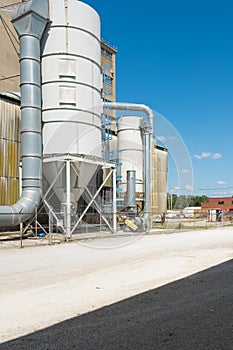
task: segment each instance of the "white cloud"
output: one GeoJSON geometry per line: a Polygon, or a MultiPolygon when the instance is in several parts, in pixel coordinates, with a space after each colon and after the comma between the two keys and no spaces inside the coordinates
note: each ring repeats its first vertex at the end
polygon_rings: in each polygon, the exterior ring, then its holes
{"type": "Polygon", "coordinates": [[[185,185],[185,189],[188,190],[193,190],[193,187],[190,185],[185,185]]]}
{"type": "Polygon", "coordinates": [[[210,152],[202,152],[199,156],[198,154],[194,155],[194,158],[198,159],[201,160],[199,159],[211,158],[215,160],[222,158],[222,154],[218,153],[211,154],[213,153],[210,152]]]}
{"type": "Polygon", "coordinates": [[[225,191],[221,192],[219,191],[215,191],[213,194],[216,196],[226,196],[230,194],[230,192],[225,191]]]}
{"type": "Polygon", "coordinates": [[[157,136],[157,140],[162,141],[160,142],[165,142],[166,141],[166,137],[161,135],[162,136],[157,136]]]}
{"type": "Polygon", "coordinates": [[[213,154],[213,157],[212,158],[216,160],[217,159],[218,159],[222,158],[222,154],[218,153],[213,154]]]}
{"type": "Polygon", "coordinates": [[[210,158],[212,154],[209,152],[202,152],[201,155],[194,155],[195,158],[198,159],[210,158]]]}
{"type": "Polygon", "coordinates": [[[222,185],[226,185],[228,183],[224,181],[219,180],[221,181],[217,181],[217,184],[222,185]]]}
{"type": "Polygon", "coordinates": [[[172,189],[175,190],[180,190],[180,187],[176,186],[172,189]]]}
{"type": "Polygon", "coordinates": [[[182,168],[181,173],[190,173],[190,170],[188,169],[183,169],[182,168]]]}

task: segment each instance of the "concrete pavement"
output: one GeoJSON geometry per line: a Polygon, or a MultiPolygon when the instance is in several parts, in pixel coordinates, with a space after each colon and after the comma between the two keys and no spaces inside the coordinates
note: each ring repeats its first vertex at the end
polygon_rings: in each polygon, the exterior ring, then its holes
{"type": "Polygon", "coordinates": [[[0,349],[113,349],[218,349],[233,349],[229,347],[231,323],[232,285],[232,262],[210,268],[233,258],[233,228],[226,229],[178,233],[170,235],[146,236],[138,240],[128,237],[94,240],[57,246],[4,250],[0,251],[0,272],[1,284],[0,293],[1,307],[0,322],[1,342],[0,349]],[[204,344],[200,339],[210,331],[217,346],[223,341],[221,333],[225,339],[224,347],[208,347],[210,335],[204,344]],[[187,337],[192,347],[181,347],[181,340],[185,342],[187,337]],[[186,277],[205,269],[208,269],[196,276],[186,277]],[[15,338],[19,339],[7,344],[6,342],[15,338]],[[200,346],[195,348],[198,337],[200,346]]]}

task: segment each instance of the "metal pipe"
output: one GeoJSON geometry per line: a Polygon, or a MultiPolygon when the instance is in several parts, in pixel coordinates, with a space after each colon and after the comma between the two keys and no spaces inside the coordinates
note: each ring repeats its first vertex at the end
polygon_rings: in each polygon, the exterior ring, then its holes
{"type": "Polygon", "coordinates": [[[112,189],[113,193],[112,193],[113,211],[113,233],[116,234],[117,232],[117,206],[116,189],[116,168],[113,169],[112,178],[112,189]]]}
{"type": "Polygon", "coordinates": [[[13,13],[12,22],[20,38],[20,78],[21,100],[21,131],[22,153],[22,193],[20,198],[17,203],[11,206],[0,206],[0,227],[14,226],[29,219],[33,214],[41,199],[42,189],[42,159],[41,122],[41,91],[40,54],[40,41],[47,23],[48,15],[48,0],[32,0],[23,4],[13,13]]]}
{"type": "Polygon", "coordinates": [[[142,132],[144,144],[144,225],[146,230],[149,230],[150,224],[150,180],[151,176],[150,169],[150,157],[151,135],[151,126],[149,122],[144,120],[141,120],[141,122],[140,127],[142,132]]]}
{"type": "Polygon", "coordinates": [[[135,214],[136,212],[136,171],[132,170],[128,170],[130,171],[127,171],[127,184],[126,203],[127,208],[128,206],[128,211],[131,213],[135,214]]]}
{"type": "Polygon", "coordinates": [[[135,111],[144,112],[147,116],[148,120],[151,124],[152,129],[151,132],[153,136],[154,130],[154,115],[152,110],[147,106],[143,104],[128,103],[116,102],[105,102],[104,105],[104,107],[108,109],[119,110],[124,110],[135,111]]]}
{"type": "Polygon", "coordinates": [[[146,230],[149,230],[150,224],[150,180],[151,176],[150,171],[150,146],[151,134],[153,137],[154,131],[153,127],[154,121],[154,116],[152,110],[148,106],[141,104],[124,103],[118,102],[105,102],[104,105],[105,108],[117,110],[124,110],[144,112],[147,116],[147,120],[142,119],[140,127],[142,132],[143,137],[144,151],[144,219],[144,226],[146,230]]]}
{"type": "Polygon", "coordinates": [[[145,182],[144,180],[145,188],[145,194],[144,211],[144,215],[145,229],[149,231],[150,223],[150,177],[150,170],[151,172],[150,165],[150,140],[151,136],[148,132],[148,134],[145,134],[145,171],[144,169],[145,175],[145,182]]]}

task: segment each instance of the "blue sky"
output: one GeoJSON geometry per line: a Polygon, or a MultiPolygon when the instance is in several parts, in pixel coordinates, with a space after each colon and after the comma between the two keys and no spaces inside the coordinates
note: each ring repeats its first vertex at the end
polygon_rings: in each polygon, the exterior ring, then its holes
{"type": "MultiPolygon", "coordinates": [[[[152,1],[146,0],[142,2],[126,1],[114,1],[86,0],[85,2],[94,7],[100,15],[102,26],[102,36],[118,47],[117,62],[117,101],[145,103],[159,113],[171,123],[183,139],[191,158],[194,178],[193,184],[188,183],[183,185],[194,186],[194,194],[206,194],[210,196],[233,195],[232,129],[233,105],[233,24],[232,18],[233,10],[233,1],[199,1],[152,1]]],[[[169,188],[180,187],[175,168],[176,164],[171,160],[169,164],[169,188]]],[[[155,125],[156,134],[167,146],[166,139],[170,135],[160,134],[160,125],[155,125]]],[[[180,151],[182,159],[182,148],[180,151]]]]}

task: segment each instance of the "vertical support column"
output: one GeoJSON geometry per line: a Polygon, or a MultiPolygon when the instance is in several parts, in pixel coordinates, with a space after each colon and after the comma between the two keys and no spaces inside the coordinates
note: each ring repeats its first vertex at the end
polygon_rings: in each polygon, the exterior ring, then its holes
{"type": "Polygon", "coordinates": [[[23,248],[23,223],[20,223],[20,247],[23,248]]]}
{"type": "Polygon", "coordinates": [[[66,238],[71,238],[71,196],[70,189],[71,191],[70,179],[71,163],[70,159],[66,160],[66,229],[65,227],[66,238]]]}
{"type": "Polygon", "coordinates": [[[34,220],[35,224],[35,235],[37,239],[38,237],[38,210],[37,203],[35,203],[35,216],[34,220]]]}
{"type": "Polygon", "coordinates": [[[112,195],[112,199],[113,217],[113,233],[115,234],[117,231],[117,205],[116,188],[116,169],[115,167],[112,171],[112,191],[113,191],[112,195]]]}
{"type": "Polygon", "coordinates": [[[49,245],[53,244],[52,243],[52,239],[53,227],[53,218],[52,209],[53,208],[49,207],[49,245]]]}

